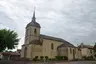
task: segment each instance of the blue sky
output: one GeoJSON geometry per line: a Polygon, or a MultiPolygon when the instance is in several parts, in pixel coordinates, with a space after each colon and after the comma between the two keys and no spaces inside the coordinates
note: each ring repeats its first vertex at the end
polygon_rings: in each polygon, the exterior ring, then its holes
{"type": "Polygon", "coordinates": [[[33,14],[34,6],[36,7],[36,19],[39,24],[40,22],[41,28],[41,33],[43,34],[62,38],[70,42],[75,45],[80,44],[82,42],[86,44],[94,44],[96,41],[96,6],[96,1],[94,0],[0,0],[0,28],[6,28],[14,30],[18,33],[21,40],[20,40],[18,48],[21,48],[21,46],[24,42],[24,37],[25,29],[26,25],[30,22],[33,14]]]}

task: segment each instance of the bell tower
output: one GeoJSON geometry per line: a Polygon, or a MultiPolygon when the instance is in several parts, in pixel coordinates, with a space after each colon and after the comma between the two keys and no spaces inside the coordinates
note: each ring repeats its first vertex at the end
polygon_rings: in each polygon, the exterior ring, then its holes
{"type": "Polygon", "coordinates": [[[31,22],[27,24],[26,28],[25,39],[25,44],[29,44],[32,40],[39,40],[40,32],[40,28],[41,28],[40,24],[36,22],[35,13],[35,12],[34,10],[33,16],[31,22]]]}

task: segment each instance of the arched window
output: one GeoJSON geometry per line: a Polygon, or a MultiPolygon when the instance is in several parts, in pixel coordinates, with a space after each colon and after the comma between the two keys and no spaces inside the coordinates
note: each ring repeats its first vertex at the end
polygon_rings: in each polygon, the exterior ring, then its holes
{"type": "Polygon", "coordinates": [[[51,48],[53,51],[54,47],[53,43],[51,43],[51,44],[51,48]]]}
{"type": "Polygon", "coordinates": [[[35,28],[34,30],[34,34],[36,35],[37,34],[37,30],[35,28]]]}

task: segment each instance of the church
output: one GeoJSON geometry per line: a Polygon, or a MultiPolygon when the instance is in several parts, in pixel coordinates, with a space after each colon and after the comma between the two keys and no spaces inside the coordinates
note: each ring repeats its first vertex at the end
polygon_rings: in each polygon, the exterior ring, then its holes
{"type": "Polygon", "coordinates": [[[37,56],[40,58],[40,56],[47,56],[48,58],[52,58],[52,59],[56,57],[57,56],[64,56],[68,57],[68,60],[79,59],[81,59],[81,54],[80,49],[72,44],[61,38],[53,37],[54,36],[49,36],[41,34],[40,35],[40,31],[41,27],[40,24],[36,22],[35,13],[35,12],[34,10],[33,16],[31,22],[27,24],[26,29],[25,38],[25,42],[22,46],[21,57],[23,58],[27,58],[31,59],[31,60],[37,56]]]}

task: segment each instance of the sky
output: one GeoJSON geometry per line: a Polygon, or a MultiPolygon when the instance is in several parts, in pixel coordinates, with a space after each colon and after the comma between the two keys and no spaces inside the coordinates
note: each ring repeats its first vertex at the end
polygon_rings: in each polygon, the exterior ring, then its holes
{"type": "Polygon", "coordinates": [[[3,28],[12,29],[10,30],[15,30],[18,34],[21,39],[19,42],[19,44],[18,48],[21,48],[21,45],[24,44],[25,30],[26,25],[32,20],[32,19],[34,8],[35,7],[36,16],[36,20],[41,26],[41,34],[43,34],[56,37],[62,38],[67,41],[68,41],[73,44],[76,45],[81,43],[93,45],[96,41],[96,6],[96,0],[0,0],[0,29],[3,28]]]}

